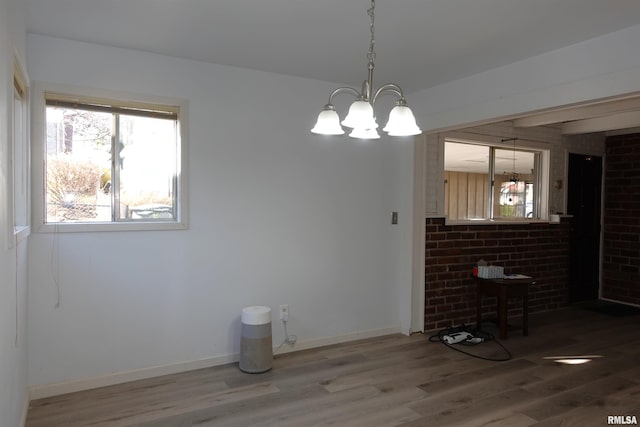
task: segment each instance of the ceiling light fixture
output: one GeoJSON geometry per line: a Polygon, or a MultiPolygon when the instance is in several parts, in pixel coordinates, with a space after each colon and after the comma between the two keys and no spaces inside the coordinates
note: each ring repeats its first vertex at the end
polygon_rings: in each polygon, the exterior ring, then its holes
{"type": "MultiPolygon", "coordinates": [[[[515,137],[517,138],[512,138],[502,139],[503,144],[504,142],[513,141],[513,153],[512,151],[513,159],[513,163],[512,170],[510,173],[510,182],[514,184],[517,184],[519,180],[519,176],[516,170],[516,142],[519,138],[515,137]]],[[[505,172],[506,175],[509,172],[505,172]]]]}
{"type": "Polygon", "coordinates": [[[384,84],[372,94],[374,62],[376,54],[374,48],[375,40],[374,36],[375,30],[375,0],[371,0],[371,7],[366,11],[371,19],[370,30],[371,34],[369,50],[367,54],[368,62],[368,77],[363,83],[361,91],[348,87],[339,87],[332,92],[328,102],[318,116],[317,122],[311,132],[316,134],[327,135],[341,135],[345,133],[342,126],[353,129],[349,135],[350,137],[364,139],[376,139],[381,138],[377,130],[378,126],[374,113],[373,107],[379,96],[386,93],[395,94],[398,98],[395,107],[391,110],[388,121],[383,130],[391,136],[408,136],[420,134],[421,130],[417,125],[413,112],[408,106],[402,90],[397,84],[392,83],[384,84]],[[338,93],[348,92],[355,95],[356,100],[350,106],[347,116],[341,123],[332,100],[338,93]]]}

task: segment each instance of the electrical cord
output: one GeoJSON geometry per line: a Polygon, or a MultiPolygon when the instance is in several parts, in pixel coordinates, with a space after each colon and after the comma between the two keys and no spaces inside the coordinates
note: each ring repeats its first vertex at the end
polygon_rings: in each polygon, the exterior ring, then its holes
{"type": "Polygon", "coordinates": [[[293,334],[289,334],[287,330],[287,321],[285,320],[283,320],[285,335],[286,336],[285,341],[287,344],[294,345],[297,341],[297,336],[293,334]]]}
{"type": "Polygon", "coordinates": [[[454,350],[469,356],[480,359],[490,361],[507,361],[512,359],[512,354],[502,343],[495,338],[495,336],[478,328],[474,328],[463,324],[461,326],[442,329],[437,333],[428,337],[429,342],[440,342],[444,345],[454,350]],[[505,356],[500,358],[493,358],[481,356],[461,349],[455,346],[456,344],[450,344],[445,341],[444,337],[451,334],[459,332],[466,332],[470,334],[472,338],[459,342],[458,344],[466,346],[475,346],[485,342],[492,341],[504,351],[505,356]],[[476,342],[475,338],[480,338],[479,342],[476,342]]]}
{"type": "Polygon", "coordinates": [[[287,328],[287,322],[286,320],[282,320],[284,328],[285,334],[285,338],[281,344],[274,350],[273,354],[275,355],[281,348],[284,344],[292,345],[293,347],[297,341],[297,336],[293,334],[289,335],[287,328]]]}

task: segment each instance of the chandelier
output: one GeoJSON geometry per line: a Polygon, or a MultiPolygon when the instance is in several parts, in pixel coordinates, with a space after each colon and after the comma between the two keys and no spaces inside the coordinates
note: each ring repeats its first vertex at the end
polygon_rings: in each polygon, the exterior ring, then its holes
{"type": "Polygon", "coordinates": [[[502,139],[502,143],[503,142],[513,141],[513,149],[512,153],[513,159],[512,157],[513,162],[512,171],[510,172],[505,171],[504,174],[509,174],[509,181],[514,184],[517,184],[519,181],[519,175],[516,170],[516,142],[519,138],[515,137],[517,138],[512,138],[502,139]]]}
{"type": "Polygon", "coordinates": [[[376,54],[374,48],[375,41],[374,37],[375,29],[374,23],[375,19],[375,0],[371,0],[371,7],[366,11],[371,19],[370,29],[371,35],[369,49],[367,54],[368,64],[368,77],[363,83],[361,91],[348,87],[339,87],[330,94],[329,101],[324,107],[318,116],[317,121],[311,132],[316,134],[327,135],[341,135],[345,133],[343,126],[352,129],[349,137],[364,139],[379,139],[378,124],[375,117],[373,107],[377,99],[384,94],[393,94],[398,98],[395,106],[390,112],[388,122],[382,130],[392,136],[408,136],[420,134],[421,130],[417,125],[413,112],[407,105],[402,89],[397,84],[391,83],[385,84],[372,93],[372,87],[374,64],[376,54]],[[351,105],[345,118],[341,123],[332,100],[337,94],[347,92],[355,96],[355,100],[351,105]]]}

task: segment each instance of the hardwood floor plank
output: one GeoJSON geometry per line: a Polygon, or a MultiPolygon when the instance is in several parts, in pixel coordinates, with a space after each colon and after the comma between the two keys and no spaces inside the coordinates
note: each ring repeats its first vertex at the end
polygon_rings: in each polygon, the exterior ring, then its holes
{"type": "Polygon", "coordinates": [[[594,396],[594,391],[590,387],[601,387],[602,392],[605,394],[612,391],[618,391],[628,389],[634,384],[627,380],[621,378],[613,377],[596,381],[586,387],[581,387],[573,390],[555,394],[546,398],[542,399],[531,405],[527,405],[518,411],[524,414],[539,421],[561,414],[579,407],[585,407],[596,400],[594,396]]]}
{"type": "MultiPolygon", "coordinates": [[[[480,424],[512,414],[511,407],[517,407],[535,398],[533,394],[522,389],[514,389],[496,395],[469,400],[465,398],[460,398],[456,400],[450,396],[444,402],[450,399],[451,405],[438,405],[437,403],[431,402],[432,398],[425,399],[419,403],[410,405],[410,407],[424,415],[423,420],[429,420],[429,425],[440,426],[455,426],[472,421],[480,424]]],[[[408,427],[425,426],[418,420],[402,425],[408,427]]]]}
{"type": "Polygon", "coordinates": [[[191,396],[187,397],[175,397],[171,403],[164,402],[161,406],[154,404],[144,410],[137,408],[133,408],[129,411],[121,412],[90,423],[84,423],[88,427],[125,427],[151,421],[158,421],[169,416],[180,414],[187,414],[200,409],[216,406],[222,406],[231,402],[250,399],[256,396],[271,393],[277,393],[278,389],[270,383],[263,383],[224,391],[195,397],[191,396]]]}
{"type": "MultiPolygon", "coordinates": [[[[131,408],[142,407],[152,408],[166,406],[168,401],[174,400],[177,396],[183,399],[191,396],[195,397],[229,390],[228,386],[223,382],[194,381],[190,382],[182,381],[162,381],[154,384],[144,379],[146,383],[137,387],[132,387],[121,391],[118,386],[105,387],[85,396],[84,392],[67,395],[67,399],[56,404],[52,411],[46,411],[47,419],[43,420],[34,419],[34,422],[41,421],[46,426],[50,422],[54,422],[59,418],[64,419],[68,414],[70,408],[77,408],[73,411],[75,419],[87,419],[92,417],[97,411],[106,413],[119,411],[124,405],[131,408]],[[112,390],[117,392],[113,394],[112,390]]],[[[33,407],[37,407],[39,401],[36,401],[33,407]]]]}
{"type": "MultiPolygon", "coordinates": [[[[555,312],[530,315],[530,336],[513,333],[502,343],[512,352],[513,360],[506,362],[491,362],[470,357],[427,339],[429,334],[415,334],[409,337],[397,334],[279,355],[274,358],[272,371],[261,374],[245,374],[232,364],[31,401],[26,427],[173,427],[200,426],[229,427],[372,426],[540,427],[606,425],[607,415],[640,415],[640,315],[615,317],[571,306],[555,312]],[[543,358],[547,356],[595,354],[602,356],[584,365],[562,365],[543,358]]],[[[496,354],[496,349],[483,342],[476,350],[483,354],[496,354]]]]}
{"type": "MultiPolygon", "coordinates": [[[[178,425],[185,420],[190,421],[188,425],[237,427],[254,426],[267,420],[272,422],[291,416],[308,412],[310,407],[319,410],[326,407],[332,407],[338,405],[342,402],[349,402],[361,399],[367,399],[380,392],[371,386],[348,390],[338,395],[328,393],[320,384],[312,384],[300,389],[284,391],[278,393],[261,396],[248,400],[234,402],[224,406],[211,407],[178,416],[171,417],[169,421],[178,425]]],[[[141,427],[155,427],[154,423],[141,424],[141,427]]],[[[167,426],[173,426],[170,422],[167,426]]]]}
{"type": "Polygon", "coordinates": [[[394,406],[396,407],[385,408],[384,411],[378,411],[362,414],[356,417],[351,417],[347,419],[340,419],[338,424],[326,424],[329,425],[336,425],[344,427],[370,427],[374,426],[379,427],[394,427],[413,420],[419,419],[420,415],[406,407],[402,406],[394,406]]]}
{"type": "Polygon", "coordinates": [[[413,375],[423,374],[425,372],[434,372],[451,361],[443,357],[437,356],[431,359],[408,362],[401,364],[384,365],[377,368],[339,376],[322,382],[327,391],[334,392],[349,388],[367,385],[376,385],[384,388],[388,388],[398,383],[409,384],[405,381],[399,380],[399,376],[407,373],[408,368],[413,375]]]}
{"type": "Polygon", "coordinates": [[[448,392],[456,389],[467,388],[476,382],[494,381],[497,377],[514,372],[521,374],[525,373],[526,370],[531,369],[538,365],[530,361],[522,359],[512,361],[498,364],[494,363],[486,362],[484,366],[477,369],[459,373],[439,380],[426,383],[419,386],[423,391],[433,394],[448,392]]]}
{"type": "MultiPolygon", "coordinates": [[[[308,407],[304,413],[294,415],[288,414],[285,419],[280,419],[277,425],[283,427],[315,426],[334,425],[332,426],[361,425],[361,420],[371,420],[381,418],[386,411],[393,408],[404,407],[402,419],[416,419],[421,416],[403,405],[407,402],[422,398],[426,394],[414,387],[391,390],[378,390],[373,396],[351,402],[347,405],[336,405],[325,408],[321,411],[309,411],[308,407]]],[[[399,420],[389,420],[385,425],[398,425],[399,420]]],[[[270,422],[256,426],[271,426],[270,422]]],[[[379,424],[368,424],[377,426],[379,424]]],[[[341,394],[345,392],[337,392],[341,394]]]]}
{"type": "Polygon", "coordinates": [[[276,416],[264,417],[249,425],[257,427],[271,426],[276,425],[280,427],[307,425],[317,425],[322,422],[328,417],[343,409],[356,405],[360,402],[366,402],[380,394],[380,391],[374,387],[368,386],[346,390],[336,393],[329,393],[319,400],[314,402],[304,402],[304,404],[297,404],[284,410],[278,410],[276,416]]]}
{"type": "Polygon", "coordinates": [[[457,427],[526,427],[536,425],[538,422],[523,414],[516,413],[502,416],[498,415],[487,421],[479,424],[477,420],[472,420],[461,424],[457,427]]]}
{"type": "Polygon", "coordinates": [[[283,366],[279,368],[276,366],[270,371],[261,374],[234,376],[229,377],[225,380],[231,388],[267,381],[278,382],[282,386],[295,386],[302,383],[316,382],[358,369],[362,369],[363,364],[372,363],[361,354],[350,354],[332,358],[328,358],[313,362],[291,366],[283,366]]]}
{"type": "Polygon", "coordinates": [[[624,398],[620,399],[611,397],[605,397],[593,401],[584,406],[581,406],[552,416],[538,423],[534,424],[537,427],[578,427],[594,425],[607,425],[607,417],[614,415],[636,415],[640,413],[640,400],[633,398],[624,398]]]}

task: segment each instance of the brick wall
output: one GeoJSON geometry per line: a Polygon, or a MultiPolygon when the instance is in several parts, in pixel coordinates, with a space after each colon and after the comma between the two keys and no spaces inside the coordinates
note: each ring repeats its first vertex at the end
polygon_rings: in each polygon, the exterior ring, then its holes
{"type": "Polygon", "coordinates": [[[640,133],[606,138],[604,199],[604,237],[602,279],[602,297],[640,305],[640,133]]]}
{"type": "MultiPolygon", "coordinates": [[[[531,287],[529,297],[530,312],[553,310],[568,303],[568,263],[570,223],[564,217],[560,224],[537,223],[533,224],[451,225],[445,225],[445,218],[426,218],[425,317],[425,331],[463,324],[474,324],[476,314],[475,285],[472,275],[472,268],[480,258],[493,264],[505,267],[505,273],[519,273],[535,277],[536,284],[531,287]]],[[[485,297],[483,301],[483,317],[495,318],[495,298],[485,297]]],[[[510,303],[509,315],[514,316],[521,314],[521,301],[515,300],[510,303]]]]}

